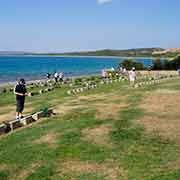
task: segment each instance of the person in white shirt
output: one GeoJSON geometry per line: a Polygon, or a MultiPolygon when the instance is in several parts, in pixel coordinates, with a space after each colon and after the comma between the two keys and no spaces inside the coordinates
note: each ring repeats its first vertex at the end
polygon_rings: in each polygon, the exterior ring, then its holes
{"type": "Polygon", "coordinates": [[[105,79],[107,77],[107,73],[106,70],[103,69],[101,72],[102,79],[105,79]]]}
{"type": "Polygon", "coordinates": [[[64,74],[65,73],[61,72],[59,74],[59,81],[62,82],[63,82],[64,74]]]}
{"type": "Polygon", "coordinates": [[[134,66],[130,72],[129,70],[129,77],[130,85],[132,85],[132,87],[135,83],[136,77],[135,67],[134,66]]]}
{"type": "Polygon", "coordinates": [[[55,80],[56,84],[58,81],[59,75],[56,71],[54,75],[55,80]]]}

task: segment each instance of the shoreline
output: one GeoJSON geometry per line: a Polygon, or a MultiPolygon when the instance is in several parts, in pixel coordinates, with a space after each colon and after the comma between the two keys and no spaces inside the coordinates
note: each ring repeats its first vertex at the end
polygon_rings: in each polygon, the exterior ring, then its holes
{"type": "MultiPolygon", "coordinates": [[[[18,81],[12,81],[14,82],[10,81],[12,82],[3,82],[1,83],[0,81],[0,88],[6,87],[10,86],[8,87],[12,86],[15,86],[17,82],[18,81]]],[[[89,75],[85,75],[71,76],[68,77],[67,75],[64,79],[71,78],[71,79],[80,78],[86,77],[97,76],[101,74],[93,74],[89,75]]],[[[28,84],[38,82],[36,83],[40,82],[44,82],[48,80],[44,78],[45,79],[40,79],[30,80],[26,80],[25,78],[26,84],[28,84]]],[[[49,80],[54,80],[54,78],[50,78],[49,80]]]]}
{"type": "Polygon", "coordinates": [[[82,58],[97,58],[102,59],[100,58],[105,58],[120,59],[118,58],[123,59],[142,59],[146,58],[144,59],[148,58],[153,60],[157,59],[157,58],[170,60],[172,58],[168,57],[159,57],[143,56],[139,56],[141,57],[135,56],[85,56],[81,55],[83,56],[79,55],[0,55],[0,57],[13,57],[11,56],[16,57],[63,57],[67,58],[65,57],[69,58],[67,57],[82,58]]]}

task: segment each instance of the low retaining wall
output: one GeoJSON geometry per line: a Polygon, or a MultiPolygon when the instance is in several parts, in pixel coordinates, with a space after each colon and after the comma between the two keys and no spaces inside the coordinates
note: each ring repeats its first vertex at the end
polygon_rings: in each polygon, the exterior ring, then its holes
{"type": "Polygon", "coordinates": [[[51,109],[49,109],[45,114],[43,111],[37,112],[32,115],[25,117],[21,119],[9,121],[3,122],[5,123],[0,124],[0,135],[2,135],[9,132],[14,131],[14,130],[27,125],[39,120],[39,119],[47,116],[51,116],[53,114],[53,110],[51,109]]]}

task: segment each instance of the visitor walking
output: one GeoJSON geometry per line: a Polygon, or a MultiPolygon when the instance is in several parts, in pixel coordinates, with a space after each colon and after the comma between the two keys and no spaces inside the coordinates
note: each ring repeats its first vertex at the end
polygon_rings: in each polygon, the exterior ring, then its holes
{"type": "Polygon", "coordinates": [[[63,82],[64,74],[65,73],[61,72],[59,74],[59,81],[62,82],[63,82]]]}
{"type": "Polygon", "coordinates": [[[56,71],[54,74],[54,78],[56,83],[58,82],[59,75],[56,71]]]}
{"type": "Polygon", "coordinates": [[[20,79],[14,89],[14,93],[16,96],[16,119],[24,118],[23,117],[23,113],[25,100],[25,96],[26,96],[30,95],[27,92],[26,86],[25,85],[25,81],[24,79],[20,79]]]}
{"type": "Polygon", "coordinates": [[[136,75],[135,68],[134,66],[131,70],[130,72],[129,70],[129,77],[130,85],[134,86],[136,78],[136,75]]]}
{"type": "Polygon", "coordinates": [[[106,79],[107,75],[106,69],[105,71],[104,68],[101,72],[101,75],[102,79],[106,79]]]}

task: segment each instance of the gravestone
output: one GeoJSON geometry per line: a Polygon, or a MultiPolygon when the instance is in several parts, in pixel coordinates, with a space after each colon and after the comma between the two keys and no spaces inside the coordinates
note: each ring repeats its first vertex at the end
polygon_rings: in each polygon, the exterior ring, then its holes
{"type": "Polygon", "coordinates": [[[6,125],[4,124],[0,124],[0,135],[7,133],[6,132],[6,125]]]}
{"type": "Polygon", "coordinates": [[[35,121],[32,117],[33,116],[28,116],[22,119],[20,119],[20,123],[24,126],[30,124],[35,121]]]}

